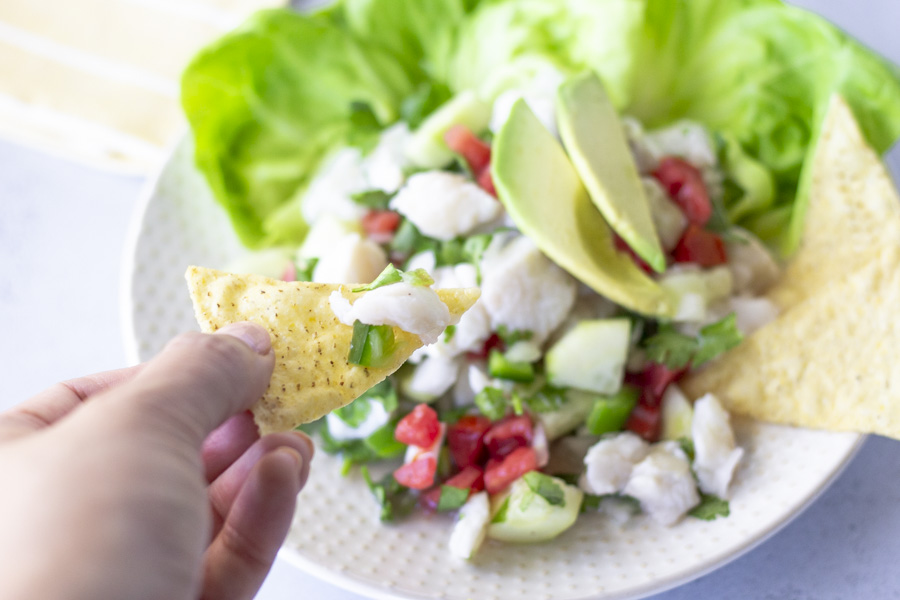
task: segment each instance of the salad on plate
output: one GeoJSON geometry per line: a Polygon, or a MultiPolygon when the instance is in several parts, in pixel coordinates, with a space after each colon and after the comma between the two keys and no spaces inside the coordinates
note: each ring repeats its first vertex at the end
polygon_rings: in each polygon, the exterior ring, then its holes
{"type": "MultiPolygon", "coordinates": [[[[571,527],[583,511],[601,511],[618,520],[640,511],[662,524],[728,516],[729,485],[743,460],[722,401],[713,394],[688,397],[678,383],[778,317],[783,307],[765,295],[780,278],[783,261],[801,245],[817,133],[836,95],[849,105],[870,145],[882,152],[900,133],[900,78],[897,71],[817,17],[773,0],[733,2],[526,0],[404,2],[347,0],[313,14],[267,11],[200,54],[185,73],[183,100],[194,134],[197,163],[251,254],[228,270],[254,272],[287,281],[345,284],[390,298],[392,286],[481,289],[478,301],[390,377],[308,427],[318,430],[323,450],[342,454],[346,472],[359,465],[385,520],[398,520],[413,510],[458,513],[448,544],[453,555],[470,559],[486,537],[508,542],[544,542],[571,527]]],[[[389,301],[366,312],[341,297],[330,302],[337,319],[365,332],[368,354],[350,353],[347,363],[367,367],[389,360],[392,346],[377,338],[389,301]]]]}

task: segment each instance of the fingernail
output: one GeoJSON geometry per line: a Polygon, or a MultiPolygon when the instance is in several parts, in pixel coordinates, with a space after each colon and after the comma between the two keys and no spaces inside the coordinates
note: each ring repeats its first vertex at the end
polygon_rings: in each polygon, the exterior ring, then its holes
{"type": "Polygon", "coordinates": [[[293,434],[304,443],[304,447],[301,453],[305,461],[308,462],[312,460],[315,454],[315,448],[313,443],[309,436],[305,433],[300,431],[294,431],[293,434]]]}
{"type": "Polygon", "coordinates": [[[238,338],[246,344],[257,353],[261,355],[265,355],[269,353],[271,349],[271,339],[267,330],[261,326],[250,322],[238,322],[226,325],[215,332],[217,334],[226,334],[238,338]]]}
{"type": "Polygon", "coordinates": [[[283,446],[273,452],[293,462],[293,472],[295,476],[294,480],[297,485],[297,493],[304,487],[308,476],[308,464],[297,450],[291,447],[283,446]]]}

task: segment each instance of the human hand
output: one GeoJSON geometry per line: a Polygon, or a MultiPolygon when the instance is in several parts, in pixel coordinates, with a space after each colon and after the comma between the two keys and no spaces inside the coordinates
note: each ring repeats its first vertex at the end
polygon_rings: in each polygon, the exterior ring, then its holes
{"type": "Polygon", "coordinates": [[[60,383],[0,416],[0,597],[14,599],[182,599],[235,600],[252,598],[263,581],[288,530],[298,494],[306,480],[313,449],[310,439],[300,432],[272,434],[260,439],[247,408],[264,393],[275,362],[266,330],[244,323],[226,327],[215,334],[187,334],[177,337],[156,357],[144,365],[60,383]]]}

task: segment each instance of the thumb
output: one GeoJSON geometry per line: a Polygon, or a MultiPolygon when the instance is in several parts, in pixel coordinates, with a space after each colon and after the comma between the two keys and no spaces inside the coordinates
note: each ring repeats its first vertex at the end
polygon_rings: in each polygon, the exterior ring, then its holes
{"type": "Polygon", "coordinates": [[[213,334],[187,333],[176,337],[129,382],[97,397],[90,404],[92,408],[123,413],[129,418],[138,420],[142,426],[181,436],[186,441],[199,449],[208,434],[230,417],[246,410],[265,393],[274,365],[274,360],[269,333],[259,325],[244,322],[227,325],[213,334]]]}

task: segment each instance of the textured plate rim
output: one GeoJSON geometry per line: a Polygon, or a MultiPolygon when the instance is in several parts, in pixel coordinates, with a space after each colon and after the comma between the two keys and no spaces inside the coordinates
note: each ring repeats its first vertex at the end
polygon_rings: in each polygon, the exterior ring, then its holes
{"type": "MultiPolygon", "coordinates": [[[[868,436],[864,434],[856,434],[857,438],[818,486],[791,511],[785,512],[779,520],[766,529],[748,538],[737,548],[709,559],[681,573],[650,582],[624,593],[582,596],[574,600],[636,600],[673,589],[711,573],[742,557],[778,533],[808,509],[842,474],[859,452],[868,436]]],[[[158,192],[160,182],[172,165],[177,149],[186,136],[181,136],[177,142],[171,145],[164,161],[144,185],[139,195],[126,234],[121,263],[119,297],[121,326],[126,360],[130,365],[139,362],[139,340],[137,339],[134,314],[133,277],[135,272],[137,249],[140,242],[146,215],[158,192]]],[[[379,587],[338,570],[334,570],[315,563],[285,543],[278,552],[278,559],[310,575],[344,590],[377,600],[429,600],[426,596],[379,587]]]]}

